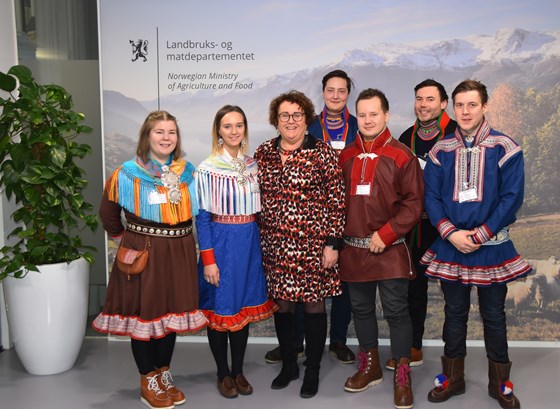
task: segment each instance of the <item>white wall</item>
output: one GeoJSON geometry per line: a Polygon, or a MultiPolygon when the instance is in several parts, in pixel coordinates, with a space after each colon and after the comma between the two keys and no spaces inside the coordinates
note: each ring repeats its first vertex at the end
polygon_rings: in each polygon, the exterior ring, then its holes
{"type": "MultiPolygon", "coordinates": [[[[13,1],[0,1],[0,71],[4,72],[17,62],[17,46],[14,7],[13,1]]],[[[6,348],[11,347],[7,325],[4,300],[2,286],[0,282],[0,345],[6,348]]],[[[0,246],[4,245],[4,220],[5,216],[3,210],[6,205],[4,195],[0,203],[0,246]]]]}

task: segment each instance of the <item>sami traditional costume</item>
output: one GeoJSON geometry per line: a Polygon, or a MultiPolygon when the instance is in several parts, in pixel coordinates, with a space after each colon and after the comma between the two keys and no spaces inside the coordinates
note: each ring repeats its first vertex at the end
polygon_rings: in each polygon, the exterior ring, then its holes
{"type": "MultiPolygon", "coordinates": [[[[429,152],[432,147],[447,134],[456,131],[457,123],[449,117],[444,110],[441,114],[430,126],[423,126],[417,118],[415,124],[403,132],[399,139],[399,141],[410,148],[412,152],[416,155],[422,169],[424,169],[427,162],[429,152]]],[[[426,213],[422,212],[422,219],[412,230],[406,237],[409,241],[415,262],[419,261],[421,257],[438,236],[437,230],[431,224],[426,213]]]]}
{"type": "Polygon", "coordinates": [[[340,253],[339,260],[342,280],[349,282],[364,282],[403,278],[412,278],[413,274],[410,257],[404,237],[416,224],[420,218],[422,210],[423,179],[419,164],[411,151],[392,137],[389,128],[385,129],[367,149],[360,137],[342,151],[339,159],[345,177],[347,215],[344,236],[345,245],[340,253]],[[376,230],[387,247],[381,254],[372,253],[369,249],[369,240],[376,230]]]}
{"type": "Polygon", "coordinates": [[[225,149],[222,155],[213,154],[201,163],[195,172],[196,184],[200,210],[196,220],[197,231],[201,256],[199,270],[200,307],[208,319],[210,328],[220,331],[238,331],[251,322],[255,322],[269,318],[279,307],[267,298],[266,286],[260,246],[260,236],[255,216],[261,209],[260,194],[257,176],[257,164],[255,160],[241,153],[234,159],[225,149]],[[219,287],[204,281],[204,266],[216,263],[220,273],[219,287]]]}
{"type": "MultiPolygon", "coordinates": [[[[411,356],[412,361],[416,364],[422,359],[420,350],[422,349],[428,300],[428,277],[424,274],[426,267],[420,263],[421,258],[438,236],[437,230],[432,226],[426,212],[424,210],[420,221],[407,235],[407,240],[409,244],[413,261],[417,275],[409,284],[408,295],[409,309],[413,330],[413,348],[411,356]]],[[[410,148],[417,158],[421,168],[424,169],[427,162],[429,152],[434,145],[446,135],[453,132],[458,124],[443,110],[438,117],[430,121],[422,123],[417,117],[414,125],[405,130],[400,136],[399,141],[410,148]]]]}
{"type": "MultiPolygon", "coordinates": [[[[325,104],[322,112],[315,116],[314,120],[308,129],[310,134],[316,138],[330,145],[339,154],[346,146],[354,141],[358,132],[358,126],[356,117],[351,114],[345,105],[343,112],[338,115],[333,115],[329,113],[325,104]]],[[[341,287],[342,291],[341,296],[333,297],[331,301],[330,324],[330,340],[331,348],[337,348],[337,346],[341,346],[338,350],[337,357],[345,361],[353,359],[353,354],[349,356],[340,356],[340,354],[347,355],[350,351],[346,346],[348,327],[352,319],[352,313],[351,304],[348,287],[343,281],[341,287]]],[[[298,325],[298,329],[304,326],[298,325]]]]}
{"type": "Polygon", "coordinates": [[[320,115],[316,115],[314,120],[308,129],[309,133],[316,138],[323,141],[328,144],[339,152],[347,145],[355,140],[358,130],[357,120],[355,116],[351,115],[347,107],[343,111],[338,120],[334,121],[330,119],[327,114],[327,108],[325,107],[320,115]]]}
{"type": "Polygon", "coordinates": [[[198,308],[198,294],[196,248],[192,230],[192,219],[198,212],[195,190],[193,165],[183,159],[172,161],[170,157],[164,166],[151,159],[145,163],[138,158],[126,162],[112,173],[105,185],[99,212],[105,230],[114,238],[123,235],[124,227],[120,217],[123,210],[126,221],[126,232],[122,237],[122,246],[138,250],[149,249],[148,265],[140,275],[128,276],[118,269],[117,262],[113,264],[107,290],[105,305],[92,324],[97,331],[118,335],[126,335],[138,340],[148,340],[152,338],[161,338],[172,332],[180,333],[199,330],[207,325],[207,319],[198,308]]]}
{"type": "Polygon", "coordinates": [[[521,149],[511,138],[496,131],[484,120],[471,145],[467,146],[459,128],[437,143],[430,152],[428,164],[425,169],[425,207],[431,222],[437,229],[440,236],[422,258],[421,262],[428,266],[426,274],[430,277],[450,281],[458,281],[466,285],[485,286],[495,283],[505,283],[527,275],[532,269],[519,255],[509,237],[508,227],[516,220],[515,214],[523,202],[524,186],[523,156],[521,149]],[[469,230],[475,229],[476,233],[472,238],[475,243],[482,244],[478,250],[468,254],[460,253],[447,239],[456,229],[469,230]]]}

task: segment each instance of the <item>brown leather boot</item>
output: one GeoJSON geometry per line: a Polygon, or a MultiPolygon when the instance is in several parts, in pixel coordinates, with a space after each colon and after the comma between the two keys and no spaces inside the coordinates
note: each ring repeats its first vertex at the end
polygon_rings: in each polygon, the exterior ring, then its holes
{"type": "Polygon", "coordinates": [[[458,358],[452,359],[442,356],[441,359],[443,373],[438,375],[435,380],[436,387],[429,392],[428,397],[428,401],[436,403],[445,401],[455,395],[459,395],[465,393],[464,368],[464,358],[458,358]]]}
{"type": "Polygon", "coordinates": [[[488,388],[488,392],[490,397],[497,399],[501,407],[505,409],[520,409],[520,402],[513,392],[513,385],[509,379],[510,371],[512,363],[502,364],[489,360],[488,361],[488,375],[489,379],[488,388]]]}
{"type": "Polygon", "coordinates": [[[396,369],[393,375],[394,391],[394,404],[396,409],[407,409],[413,407],[413,395],[411,386],[410,367],[410,360],[407,358],[401,358],[397,363],[396,369]]]}
{"type": "Polygon", "coordinates": [[[378,350],[376,347],[368,350],[367,352],[362,349],[361,348],[357,358],[358,364],[358,372],[353,375],[352,377],[348,378],[344,386],[344,389],[349,392],[362,392],[370,387],[381,383],[383,379],[383,375],[379,360],[378,350]]]}
{"type": "MultiPolygon", "coordinates": [[[[410,353],[410,365],[411,367],[420,366],[423,364],[423,353],[421,349],[419,349],[412,347],[410,353]]],[[[388,369],[394,371],[398,362],[394,358],[389,358],[384,366],[388,369]]]]}
{"type": "Polygon", "coordinates": [[[423,354],[422,349],[418,349],[413,347],[411,348],[410,357],[410,366],[412,367],[421,366],[423,363],[423,354]]]}
{"type": "Polygon", "coordinates": [[[173,401],[175,405],[180,405],[185,403],[186,399],[184,393],[175,386],[168,366],[166,366],[155,370],[158,375],[158,381],[160,388],[164,391],[170,396],[173,401]]]}
{"type": "Polygon", "coordinates": [[[174,402],[168,394],[160,388],[158,381],[158,374],[154,371],[153,371],[145,375],[141,375],[141,402],[150,408],[157,409],[174,409],[174,402]]]}

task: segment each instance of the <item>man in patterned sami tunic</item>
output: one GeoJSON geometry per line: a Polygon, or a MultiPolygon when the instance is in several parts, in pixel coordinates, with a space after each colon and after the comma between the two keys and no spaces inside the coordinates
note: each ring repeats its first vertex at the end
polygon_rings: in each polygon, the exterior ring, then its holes
{"type": "Polygon", "coordinates": [[[340,253],[339,261],[341,280],[348,282],[356,332],[360,347],[358,372],[346,381],[345,390],[351,392],[359,392],[382,382],[383,374],[379,363],[378,346],[378,328],[375,310],[376,291],[379,290],[383,311],[389,326],[392,356],[397,364],[393,376],[395,408],[411,408],[413,404],[409,365],[412,342],[412,329],[408,306],[408,282],[414,275],[412,263],[405,236],[419,221],[422,213],[423,187],[423,175],[417,159],[407,147],[393,138],[387,126],[389,118],[389,104],[383,92],[375,89],[366,89],[357,97],[356,108],[359,131],[356,140],[345,148],[339,156],[344,176],[346,189],[346,224],[344,232],[344,246],[340,253]]]}
{"type": "Polygon", "coordinates": [[[426,275],[440,280],[445,300],[445,319],[443,328],[444,352],[442,358],[442,373],[436,377],[435,387],[427,396],[431,402],[441,402],[465,392],[464,365],[471,287],[476,286],[484,330],[484,339],[488,360],[489,385],[488,392],[491,397],[498,400],[501,408],[520,408],[520,402],[513,393],[513,385],[509,380],[511,364],[509,360],[505,311],[506,283],[527,275],[532,269],[518,254],[509,236],[508,228],[516,219],[515,214],[523,202],[524,186],[524,168],[521,148],[509,137],[492,129],[486,120],[488,93],[485,85],[475,80],[465,80],[456,87],[452,94],[454,111],[459,128],[438,142],[430,152],[425,171],[425,207],[431,222],[438,230],[439,236],[420,261],[428,266],[426,275]]]}

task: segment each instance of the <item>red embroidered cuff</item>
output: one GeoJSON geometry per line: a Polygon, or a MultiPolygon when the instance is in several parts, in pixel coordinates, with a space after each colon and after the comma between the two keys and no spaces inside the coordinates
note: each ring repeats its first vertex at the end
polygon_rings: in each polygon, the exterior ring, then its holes
{"type": "Polygon", "coordinates": [[[442,219],[437,225],[436,227],[440,235],[443,239],[447,239],[448,236],[452,233],[456,231],[458,229],[447,219],[442,219]]]}
{"type": "Polygon", "coordinates": [[[201,250],[200,253],[201,259],[204,266],[208,266],[214,264],[216,264],[214,252],[213,248],[209,248],[211,249],[201,250]]]}
{"type": "Polygon", "coordinates": [[[386,246],[391,246],[393,242],[395,242],[398,238],[394,231],[392,229],[389,224],[385,224],[385,225],[381,227],[378,231],[379,236],[386,246]]]}
{"type": "Polygon", "coordinates": [[[482,225],[476,228],[475,229],[476,233],[472,236],[471,236],[474,243],[478,244],[482,244],[488,241],[493,235],[486,225],[482,225]]]}

